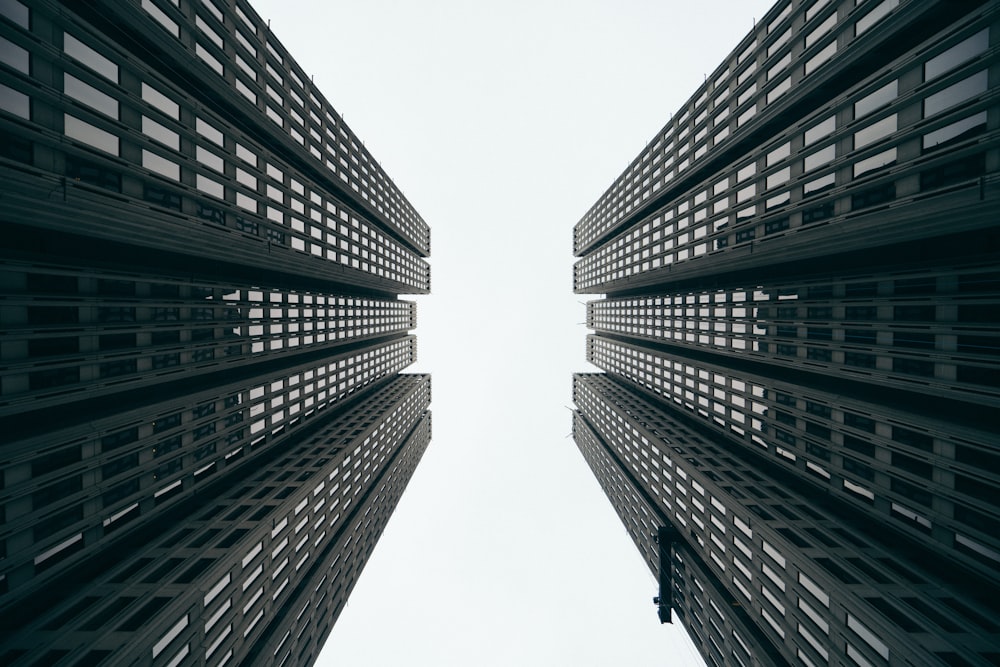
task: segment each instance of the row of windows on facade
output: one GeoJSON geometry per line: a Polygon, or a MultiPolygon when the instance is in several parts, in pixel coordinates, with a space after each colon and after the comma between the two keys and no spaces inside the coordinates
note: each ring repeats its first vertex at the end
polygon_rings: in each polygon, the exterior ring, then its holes
{"type": "MultiPolygon", "coordinates": [[[[953,468],[954,462],[927,457],[926,449],[932,438],[906,428],[891,426],[892,432],[900,444],[918,444],[923,453],[907,446],[906,451],[893,454],[893,466],[885,471],[888,477],[876,476],[872,468],[885,469],[884,463],[876,464],[874,440],[885,446],[892,444],[872,433],[861,438],[851,433],[842,433],[839,424],[814,413],[803,419],[804,429],[795,434],[791,416],[782,421],[776,421],[779,413],[786,414],[765,398],[766,390],[761,386],[751,385],[761,395],[753,401],[736,393],[728,396],[724,390],[709,391],[708,385],[678,374],[686,365],[676,364],[672,375],[667,367],[671,362],[654,353],[649,354],[615,342],[597,339],[588,353],[588,360],[604,370],[621,376],[698,415],[718,431],[742,444],[750,444],[773,453],[773,460],[791,468],[805,470],[818,484],[831,485],[847,499],[884,510],[901,524],[924,535],[931,534],[933,526],[929,513],[933,505],[938,524],[948,530],[938,538],[949,541],[948,545],[992,567],[1000,566],[1000,551],[992,546],[995,530],[1000,529],[1000,520],[977,509],[985,496],[988,503],[990,481],[981,479],[982,472],[973,468],[950,484],[930,481],[932,466],[953,468]],[[934,498],[946,498],[955,505],[950,517],[941,514],[934,502],[934,498]],[[838,456],[832,458],[830,446],[836,431],[838,456]],[[831,462],[842,464],[835,478],[829,468],[831,462]],[[840,443],[852,450],[852,456],[840,455],[840,443]],[[876,503],[876,491],[889,499],[888,503],[876,503]],[[640,355],[648,356],[654,366],[639,359],[640,355]],[[870,457],[872,465],[860,461],[870,457]]],[[[975,455],[978,449],[962,444],[962,451],[975,455]]],[[[718,367],[719,375],[732,372],[718,367]]],[[[839,405],[828,397],[823,403],[839,405]]],[[[988,438],[980,445],[988,448],[988,438]]]]}
{"type": "MultiPolygon", "coordinates": [[[[897,80],[893,80],[854,104],[866,114],[889,104],[892,111],[861,131],[852,126],[837,132],[835,116],[829,116],[799,136],[806,147],[830,136],[832,142],[808,154],[801,148],[793,152],[791,138],[768,151],[761,159],[767,169],[758,176],[758,159],[739,167],[741,159],[722,171],[726,174],[710,186],[701,185],[670,205],[639,221],[631,229],[578,262],[575,268],[577,288],[591,287],[607,281],[652,270],[729,245],[731,229],[736,231],[736,243],[753,240],[758,230],[757,216],[791,205],[800,211],[801,224],[811,223],[862,208],[881,205],[897,196],[894,182],[873,184],[870,175],[896,163],[899,148],[920,139],[923,153],[932,152],[986,132],[987,120],[985,109],[956,120],[947,117],[945,125],[930,132],[906,132],[897,127],[897,80]],[[862,176],[870,188],[850,195],[849,210],[843,197],[840,212],[831,198],[818,203],[810,199],[834,188],[837,174],[851,174],[845,185],[862,176]],[[843,136],[853,137],[854,151],[836,159],[836,147],[843,136]],[[890,136],[897,145],[887,149],[876,145],[890,136]],[[803,174],[793,177],[797,184],[789,190],[787,186],[794,170],[803,174]],[[819,178],[805,180],[817,173],[819,178]]],[[[967,112],[968,106],[960,104],[987,91],[987,72],[983,70],[923,99],[925,117],[957,108],[953,115],[967,112]]],[[[920,190],[935,189],[979,175],[986,167],[984,159],[964,157],[956,163],[934,164],[921,171],[920,190]]],[[[789,228],[789,217],[764,222],[764,234],[772,234],[789,228]]]]}
{"type": "MultiPolygon", "coordinates": [[[[2,387],[5,394],[56,387],[78,382],[88,375],[74,356],[87,352],[86,366],[97,367],[97,378],[117,377],[151,368],[158,369],[214,360],[219,355],[234,357],[405,331],[414,325],[414,304],[407,302],[280,292],[266,292],[232,287],[183,287],[188,297],[181,299],[181,285],[88,278],[84,276],[28,273],[22,277],[28,305],[21,312],[14,306],[4,307],[9,322],[22,321],[24,326],[10,328],[11,340],[25,338],[23,370],[30,373],[30,383],[22,387],[9,376],[2,387]],[[94,305],[108,303],[109,295],[118,304],[129,303],[182,303],[186,306],[94,305]],[[94,322],[104,325],[101,335],[80,333],[80,326],[94,322]],[[185,351],[169,351],[181,345],[193,348],[185,351]],[[117,357],[112,361],[100,361],[108,353],[117,357]],[[122,359],[130,351],[136,360],[122,359]],[[95,298],[91,305],[80,296],[95,298]],[[94,351],[107,353],[93,358],[94,351]],[[36,367],[44,360],[45,368],[36,367]]],[[[17,371],[16,357],[7,356],[13,373],[17,371]]]]}
{"type": "Polygon", "coordinates": [[[190,32],[194,38],[194,56],[207,64],[220,76],[225,77],[225,63],[236,63],[239,73],[233,72],[235,89],[256,107],[261,108],[270,119],[283,129],[285,119],[290,120],[286,131],[295,141],[308,149],[313,156],[352,187],[366,201],[387,217],[425,250],[429,243],[429,228],[412,208],[381,168],[358,143],[333,110],[319,100],[309,86],[304,85],[290,57],[284,65],[282,56],[270,40],[258,40],[256,26],[239,7],[235,7],[236,20],[230,19],[232,30],[227,29],[222,11],[209,2],[200,5],[208,11],[205,17],[195,11],[195,31],[191,30],[189,20],[174,21],[151,0],[145,0],[142,8],[183,44],[181,32],[190,32]],[[225,35],[235,35],[231,57],[225,48],[226,40],[211,23],[217,24],[225,35]],[[259,104],[257,90],[265,90],[278,109],[266,102],[259,104]],[[255,44],[262,44],[266,47],[263,52],[264,68],[259,65],[259,51],[255,44]],[[198,41],[198,35],[206,37],[213,46],[208,46],[198,41]],[[251,37],[244,35],[243,28],[250,29],[251,37]],[[297,128],[309,133],[311,142],[297,128]],[[312,124],[306,122],[303,114],[308,114],[312,124]],[[280,72],[287,72],[288,82],[280,72]],[[285,99],[281,92],[287,92],[289,99],[285,99]],[[309,105],[302,97],[308,95],[309,105]],[[327,136],[326,143],[321,131],[327,136]]]}
{"type": "MultiPolygon", "coordinates": [[[[306,204],[304,187],[294,177],[290,177],[290,189],[266,183],[262,190],[260,178],[241,167],[233,167],[236,182],[251,190],[252,195],[200,173],[193,173],[195,189],[206,195],[225,200],[228,192],[236,207],[249,215],[231,222],[242,231],[258,236],[259,224],[252,216],[264,213],[269,240],[305,252],[417,287],[425,287],[429,270],[423,261],[381,232],[362,221],[341,204],[336,205],[312,191],[306,204]],[[306,222],[306,215],[318,225],[306,222]]],[[[181,164],[200,165],[223,172],[227,163],[215,153],[198,144],[196,161],[179,154],[180,162],[144,148],[141,153],[142,166],[160,176],[181,184],[181,164]]],[[[87,145],[117,156],[121,151],[119,137],[67,112],[64,116],[64,132],[87,145]]],[[[114,170],[89,161],[69,158],[66,173],[73,179],[121,192],[121,176],[114,170]]],[[[181,210],[183,188],[174,189],[153,179],[145,184],[144,198],[167,208],[181,210]]],[[[178,134],[143,115],[143,134],[173,150],[181,148],[178,134]]],[[[196,198],[197,216],[225,225],[228,215],[210,199],[196,198]]],[[[197,128],[202,136],[224,144],[222,132],[198,119],[197,128]]],[[[94,102],[93,95],[105,95],[91,88],[91,94],[78,95],[86,106],[102,111],[112,111],[100,102],[94,102]]],[[[250,159],[256,167],[257,156],[237,142],[236,149],[242,159],[250,159]]],[[[283,180],[286,172],[267,162],[268,178],[283,180]]],[[[68,95],[74,97],[74,89],[86,85],[67,74],[68,95]]],[[[117,119],[117,102],[112,100],[114,115],[117,119]]],[[[31,162],[29,145],[23,152],[31,162]]]]}
{"type": "MultiPolygon", "coordinates": [[[[620,415],[616,415],[618,423],[609,423],[601,415],[601,408],[608,415],[607,405],[593,394],[585,387],[578,385],[576,398],[581,404],[586,406],[585,411],[590,415],[596,414],[596,423],[602,424],[599,428],[603,436],[616,444],[623,461],[628,461],[637,476],[659,497],[660,493],[657,487],[651,484],[647,475],[634,464],[638,456],[631,452],[630,442],[638,447],[645,459],[655,461],[659,470],[659,454],[649,456],[648,441],[632,428],[620,415]],[[640,438],[646,444],[639,446],[640,438]]],[[[677,490],[679,495],[672,492],[665,484],[662,488],[680,509],[675,516],[682,525],[687,526],[688,520],[692,520],[702,532],[706,532],[706,523],[710,518],[712,527],[724,536],[727,528],[720,521],[719,514],[725,521],[726,507],[711,496],[711,505],[716,512],[706,512],[706,506],[696,499],[705,495],[704,487],[699,484],[691,483],[691,493],[681,485],[677,490]],[[689,503],[705,515],[705,521],[699,520],[682,498],[687,499],[689,503]]],[[[774,569],[762,563],[761,571],[782,592],[768,591],[766,586],[761,586],[761,591],[781,615],[785,615],[784,605],[776,600],[775,596],[783,597],[785,585],[774,569]]],[[[682,471],[679,463],[682,458],[694,464],[695,459],[689,457],[687,453],[696,454],[703,461],[711,461],[711,471],[725,470],[726,466],[720,466],[716,460],[704,456],[713,452],[700,451],[693,447],[683,450],[675,446],[679,457],[675,473],[679,476],[682,471]]],[[[805,574],[800,572],[798,580],[804,589],[829,608],[829,596],[805,574]]],[[[789,507],[800,507],[804,512],[807,508],[802,504],[796,505],[788,501],[786,493],[780,491],[780,485],[774,489],[784,500],[774,494],[768,494],[767,498],[774,502],[773,510],[781,510],[781,514],[788,514],[789,507]]],[[[785,556],[765,539],[754,550],[769,555],[770,561],[784,569],[786,565],[785,556]]],[[[726,570],[725,554],[727,545],[717,536],[709,532],[714,551],[722,553],[723,557],[710,552],[712,559],[724,574],[726,570]]],[[[828,633],[829,626],[800,595],[797,605],[824,633],[828,633]]],[[[848,569],[855,565],[879,584],[890,583],[888,578],[869,566],[865,566],[856,558],[850,558],[848,569]]],[[[837,578],[843,583],[854,584],[859,583],[839,567],[831,563],[825,557],[821,565],[832,573],[838,574],[837,578]]],[[[794,531],[786,528],[781,530],[783,535],[793,539],[794,546],[790,545],[789,558],[796,557],[800,548],[809,546],[799,537],[794,535],[794,531]]],[[[905,628],[909,632],[922,631],[923,626],[918,625],[894,608],[890,608],[885,614],[890,617],[906,619],[905,628]]],[[[734,515],[734,526],[752,543],[754,534],[747,523],[734,515]]],[[[748,559],[754,559],[751,550],[733,533],[733,545],[748,559]]],[[[753,576],[739,560],[733,550],[734,558],[729,562],[737,567],[748,581],[753,581],[753,576]]],[[[683,429],[671,424],[665,426],[661,425],[665,432],[669,432],[673,440],[683,429]]],[[[907,599],[908,603],[921,613],[929,609],[926,603],[907,599]]],[[[749,591],[734,575],[733,580],[748,600],[754,600],[749,591]]],[[[667,468],[674,469],[674,465],[665,453],[663,457],[664,464],[663,473],[667,474],[667,468]]],[[[636,405],[630,404],[625,407],[633,417],[640,413],[636,405]]],[[[961,631],[956,624],[948,622],[944,628],[949,632],[961,631]]],[[[692,531],[693,536],[704,550],[706,544],[692,531]]],[[[665,496],[659,499],[670,509],[671,503],[665,496]]],[[[884,558],[882,564],[895,563],[891,558],[884,558]]],[[[888,605],[883,600],[877,605],[880,610],[888,605]]],[[[941,612],[936,612],[930,617],[943,618],[941,612]]],[[[831,548],[838,543],[823,540],[831,548]]],[[[918,580],[908,574],[907,579],[912,582],[918,580]]],[[[708,443],[702,442],[700,448],[704,450],[708,443]]],[[[710,470],[706,468],[703,472],[708,476],[710,470]]],[[[774,519],[765,514],[764,519],[769,520],[774,519]]],[[[802,518],[791,514],[790,519],[802,518]]],[[[780,635],[785,635],[778,625],[780,635]]],[[[688,480],[688,475],[684,474],[683,479],[688,480]]],[[[717,486],[709,480],[708,485],[717,486]]],[[[749,470],[743,470],[743,474],[748,474],[749,470]]],[[[618,389],[619,394],[627,393],[618,389]]],[[[723,455],[722,458],[734,463],[723,455]]],[[[715,477],[716,473],[712,472],[711,476],[715,477]]],[[[715,448],[708,445],[709,450],[715,448]]],[[[898,570],[898,566],[893,567],[898,570]]]]}
{"type": "MultiPolygon", "coordinates": [[[[730,135],[728,76],[730,68],[724,64],[721,74],[714,78],[714,88],[727,87],[714,101],[713,108],[721,110],[710,123],[706,123],[695,134],[693,141],[684,142],[689,130],[690,111],[683,113],[660,134],[594,206],[575,228],[575,249],[580,249],[608,231],[611,227],[674,178],[674,160],[678,163],[677,174],[708,153],[709,142],[703,141],[713,126],[723,128],[715,134],[711,146],[717,146],[730,135]]],[[[988,30],[982,30],[929,58],[924,65],[924,79],[930,81],[976,57],[988,48],[988,30]]],[[[743,126],[766,104],[787,91],[792,84],[787,76],[779,85],[771,89],[763,99],[757,94],[757,82],[748,84],[738,97],[736,107],[741,108],[754,98],[754,103],[746,107],[736,122],[736,128],[743,126]]],[[[795,58],[797,65],[807,75],[834,56],[837,50],[837,34],[831,34],[827,45],[811,58],[795,58]]],[[[836,25],[837,15],[836,10],[804,38],[806,49],[812,47],[836,25]]],[[[790,51],[768,69],[765,81],[770,82],[792,62],[792,55],[790,51]]],[[[692,106],[701,108],[694,121],[695,127],[703,123],[709,113],[706,88],[692,106]]],[[[737,89],[749,80],[756,70],[756,62],[751,62],[736,79],[737,89]]],[[[737,59],[742,64],[757,45],[753,41],[737,59]]],[[[881,19],[887,13],[876,9],[870,15],[881,19]]],[[[885,6],[897,4],[896,0],[881,3],[885,6]]],[[[930,136],[929,141],[940,140],[930,136]]],[[[807,14],[815,14],[811,8],[807,14]]],[[[783,35],[787,40],[788,30],[783,35]]]]}
{"type": "MultiPolygon", "coordinates": [[[[333,485],[328,495],[335,498],[330,508],[316,506],[299,521],[298,516],[306,506],[306,501],[299,502],[294,509],[295,523],[288,522],[291,513],[283,520],[264,521],[265,515],[273,514],[277,508],[290,506],[295,499],[284,500],[311,479],[315,480],[317,474],[301,474],[294,480],[289,479],[290,472],[286,463],[271,467],[270,475],[266,473],[260,477],[266,482],[270,476],[274,483],[257,492],[254,497],[259,500],[271,494],[279,501],[278,505],[261,507],[244,503],[233,509],[230,502],[220,502],[197,521],[205,523],[199,532],[186,529],[166,538],[163,542],[147,550],[151,557],[133,559],[125,571],[112,575],[110,582],[119,584],[136,579],[143,569],[151,570],[140,580],[146,583],[161,582],[168,574],[179,583],[189,583],[199,577],[204,578],[208,574],[203,575],[216,560],[206,549],[230,549],[237,545],[246,543],[250,538],[246,528],[237,528],[227,533],[224,527],[245,520],[247,512],[255,507],[259,507],[251,520],[262,526],[277,526],[270,531],[271,543],[271,561],[275,563],[276,576],[271,577],[271,583],[259,578],[263,568],[259,561],[262,557],[264,539],[259,541],[243,560],[242,569],[251,571],[242,587],[242,594],[235,593],[209,613],[208,607],[230,582],[234,578],[228,573],[212,587],[204,586],[208,591],[203,600],[206,634],[223,618],[245,623],[252,615],[265,587],[273,589],[272,600],[277,599],[288,584],[287,578],[280,582],[275,581],[289,563],[291,551],[279,565],[278,561],[289,545],[293,534],[298,543],[295,548],[296,571],[300,570],[307,562],[311,554],[319,554],[323,548],[321,544],[327,535],[324,512],[336,509],[344,510],[363,489],[358,484],[353,488],[346,480],[354,474],[353,482],[358,482],[362,473],[353,473],[356,467],[349,465],[351,457],[347,456],[343,462],[345,490],[341,489],[340,482],[333,485]],[[190,542],[184,548],[195,548],[210,557],[200,559],[191,567],[179,574],[177,567],[182,561],[189,562],[193,559],[167,558],[170,554],[177,553],[176,542],[179,537],[188,537],[190,542]],[[242,616],[227,611],[235,608],[232,602],[234,598],[238,602],[241,598],[248,601],[244,606],[242,616]],[[298,534],[310,525],[311,529],[301,539],[298,534]],[[225,508],[229,513],[223,518],[216,516],[225,508]],[[266,583],[250,591],[255,584],[266,583]],[[346,503],[339,505],[346,496],[346,503]],[[323,515],[316,520],[317,513],[323,515]],[[275,478],[274,471],[279,472],[275,478]]],[[[373,456],[365,467],[368,474],[365,480],[370,479],[374,470],[368,470],[374,464],[375,470],[386,460],[389,441],[396,442],[408,429],[407,425],[396,422],[391,429],[378,429],[388,434],[373,445],[374,450],[365,454],[373,456]]],[[[372,520],[355,523],[354,532],[348,539],[331,566],[334,578],[339,575],[334,569],[345,562],[350,563],[353,558],[351,543],[362,529],[370,531],[372,520]]],[[[60,632],[67,622],[85,623],[82,629],[95,629],[94,617],[87,618],[93,610],[87,608],[97,599],[84,600],[90,604],[74,607],[70,616],[60,617],[60,632]]],[[[421,394],[423,402],[416,400],[417,394],[411,391],[411,396],[403,403],[405,415],[398,409],[392,414],[401,421],[412,422],[426,404],[426,390],[421,394]]],[[[187,614],[154,644],[152,651],[155,659],[187,627],[187,614]]],[[[317,448],[315,453],[324,455],[296,460],[299,468],[324,466],[328,469],[330,459],[325,448],[317,448]]],[[[98,617],[107,620],[110,616],[119,614],[130,600],[119,599],[99,612],[98,617]]],[[[151,612],[141,612],[143,622],[136,623],[132,620],[125,623],[130,627],[118,627],[119,630],[135,630],[148,620],[163,604],[151,612]]],[[[299,447],[298,457],[320,440],[327,439],[325,433],[299,447]]],[[[228,627],[221,631],[221,637],[214,640],[207,656],[211,655],[232,628],[228,627]]],[[[248,490],[241,490],[232,496],[239,501],[244,499],[248,490]]],[[[340,438],[347,437],[344,444],[354,439],[344,429],[340,429],[340,438]]],[[[339,465],[329,476],[330,480],[337,476],[341,469],[339,465]]],[[[387,516],[387,510],[380,505],[376,510],[383,510],[382,524],[387,516]]],[[[340,520],[341,516],[339,511],[331,521],[331,526],[340,520]]],[[[252,628],[261,617],[257,615],[249,624],[252,628]]],[[[398,389],[389,396],[398,399],[398,389]]],[[[325,484],[324,480],[318,488],[322,491],[325,484]]],[[[313,493],[311,497],[315,500],[317,493],[313,493]]],[[[369,422],[374,413],[369,413],[369,422]]],[[[360,445],[355,451],[355,456],[360,449],[360,445]]],[[[195,596],[200,595],[195,588],[195,596]]]]}
{"type": "MultiPolygon", "coordinates": [[[[282,57],[271,43],[266,43],[265,71],[282,88],[286,82],[277,68],[283,69],[297,86],[291,84],[287,91],[318,128],[323,129],[328,138],[328,146],[323,147],[323,139],[315,129],[307,124],[294,107],[289,107],[288,115],[309,132],[318,146],[308,146],[297,130],[289,127],[319,160],[324,152],[326,166],[335,172],[339,171],[330,158],[351,172],[353,187],[382,213],[390,216],[413,236],[426,244],[429,232],[427,227],[384,173],[336,116],[335,112],[316,97],[316,93],[303,84],[290,59],[288,66],[282,64],[282,57]],[[309,97],[308,106],[296,89],[309,97]],[[271,57],[277,61],[276,66],[271,64],[271,57]],[[327,119],[325,124],[318,113],[327,119]]],[[[119,83],[119,64],[74,36],[68,35],[64,47],[68,53],[114,83],[119,83]]],[[[28,29],[30,12],[23,4],[12,0],[5,9],[5,15],[20,27],[28,29]]],[[[28,51],[5,40],[3,51],[10,52],[16,68],[28,73],[28,51]]],[[[156,98],[161,111],[177,119],[178,104],[167,96],[155,90],[151,95],[156,98]]],[[[197,13],[195,23],[200,33],[207,36],[221,49],[222,37],[197,13]]],[[[257,60],[258,49],[250,42],[260,43],[256,38],[256,28],[250,28],[254,38],[247,38],[240,29],[234,29],[238,42],[257,60]]],[[[160,22],[172,22],[159,7],[147,0],[142,7],[160,22]]],[[[199,43],[196,55],[220,71],[222,65],[199,43]]],[[[237,52],[234,58],[255,83],[259,66],[253,68],[237,52]]],[[[200,4],[220,25],[224,23],[221,11],[211,2],[200,4]]],[[[234,13],[247,28],[253,24],[237,6],[234,13]]],[[[268,85],[268,91],[282,107],[281,95],[268,85]]],[[[114,102],[104,96],[106,109],[114,102]]],[[[90,96],[92,100],[102,97],[100,92],[90,96]]],[[[109,54],[114,52],[110,49],[100,49],[109,54]]],[[[269,108],[269,114],[278,113],[269,108]]],[[[152,124],[157,123],[151,119],[146,120],[152,124]]]]}
{"type": "MultiPolygon", "coordinates": [[[[249,400],[226,401],[227,412],[216,418],[193,420],[184,424],[179,435],[171,435],[156,426],[175,423],[175,415],[155,421],[151,430],[134,427],[101,438],[103,453],[89,463],[80,459],[80,446],[57,449],[46,455],[45,476],[55,481],[32,494],[37,521],[29,521],[36,545],[35,570],[43,571],[69,555],[78,541],[73,537],[50,547],[56,536],[83,519],[83,504],[74,504],[82,491],[82,466],[112,475],[104,481],[115,484],[103,496],[103,533],[110,533],[139,515],[138,506],[146,484],[157,487],[151,498],[155,507],[183,492],[189,475],[192,483],[203,481],[218,471],[221,464],[245,455],[246,447],[258,448],[267,440],[283,435],[307,417],[359,390],[377,378],[396,373],[412,361],[412,349],[404,343],[395,343],[378,350],[332,363],[334,369],[342,362],[345,370],[335,373],[326,365],[250,389],[249,400]],[[163,456],[167,460],[157,465],[152,478],[146,478],[140,465],[150,447],[155,460],[163,456]],[[114,459],[108,456],[109,447],[115,449],[114,459]],[[77,473],[66,477],[67,466],[77,473]],[[362,364],[359,359],[379,354],[362,364]],[[129,451],[121,455],[120,448],[127,446],[129,451]],[[254,420],[247,430],[244,421],[254,420]]],[[[25,493],[16,487],[7,489],[5,495],[25,493]]]]}

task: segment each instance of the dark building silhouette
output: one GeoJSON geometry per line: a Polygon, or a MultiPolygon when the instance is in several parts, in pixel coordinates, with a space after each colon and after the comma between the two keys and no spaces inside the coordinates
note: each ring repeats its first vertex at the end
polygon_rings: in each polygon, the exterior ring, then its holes
{"type": "Polygon", "coordinates": [[[429,292],[429,229],[375,160],[244,0],[139,0],[123,2],[0,2],[0,533],[0,665],[312,664],[430,439],[430,377],[399,374],[416,359],[415,304],[397,296],[429,292]]]}
{"type": "Polygon", "coordinates": [[[1000,410],[998,213],[1000,209],[999,2],[782,0],[768,12],[574,228],[576,292],[607,295],[588,304],[587,359],[605,372],[574,376],[575,440],[657,580],[660,619],[679,617],[709,665],[1000,665],[1000,410]]]}

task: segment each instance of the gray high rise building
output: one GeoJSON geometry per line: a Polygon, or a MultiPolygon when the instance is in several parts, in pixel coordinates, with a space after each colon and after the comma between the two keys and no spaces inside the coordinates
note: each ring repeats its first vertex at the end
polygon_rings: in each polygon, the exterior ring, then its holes
{"type": "Polygon", "coordinates": [[[397,296],[429,292],[429,227],[245,0],[155,0],[72,2],[3,0],[0,4],[0,595],[0,664],[9,665],[312,664],[430,439],[430,376],[399,374],[416,358],[415,304],[397,296]]]}
{"type": "Polygon", "coordinates": [[[782,0],[773,7],[574,227],[575,291],[606,296],[587,305],[587,359],[605,372],[574,377],[575,440],[659,583],[660,619],[679,617],[709,665],[1000,665],[1000,358],[1000,237],[998,231],[1000,152],[1000,2],[782,0]]]}

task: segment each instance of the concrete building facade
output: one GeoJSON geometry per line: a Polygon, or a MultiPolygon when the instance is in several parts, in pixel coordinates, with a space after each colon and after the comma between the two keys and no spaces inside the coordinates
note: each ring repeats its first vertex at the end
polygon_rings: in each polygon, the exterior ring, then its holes
{"type": "Polygon", "coordinates": [[[777,3],[574,227],[575,291],[606,296],[587,305],[587,359],[606,373],[574,378],[576,440],[660,584],[661,619],[676,611],[710,665],[803,664],[812,665],[997,664],[1000,659],[995,583],[1000,565],[1000,510],[997,313],[1000,300],[997,226],[1000,117],[996,103],[1000,3],[787,1],[777,3]]]}
{"type": "Polygon", "coordinates": [[[399,374],[416,359],[415,304],[398,296],[429,292],[429,227],[253,9],[244,0],[154,0],[80,3],[0,2],[0,230],[0,575],[0,663],[14,665],[179,664],[312,664],[430,439],[430,376],[399,374]]]}

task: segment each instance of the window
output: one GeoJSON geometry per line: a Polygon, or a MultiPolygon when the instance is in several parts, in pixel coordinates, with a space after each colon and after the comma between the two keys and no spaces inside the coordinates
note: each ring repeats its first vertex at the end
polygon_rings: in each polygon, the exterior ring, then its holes
{"type": "Polygon", "coordinates": [[[199,135],[220,146],[224,146],[224,137],[223,132],[215,127],[210,123],[200,118],[196,118],[196,130],[199,135]]]}
{"type": "Polygon", "coordinates": [[[897,97],[898,91],[898,80],[893,80],[859,100],[854,105],[854,116],[856,120],[890,103],[897,97]]]}
{"type": "Polygon", "coordinates": [[[224,160],[222,158],[211,151],[201,146],[196,146],[196,160],[203,165],[221,173],[224,173],[224,160]]]}
{"type": "Polygon", "coordinates": [[[178,164],[159,155],[150,151],[142,149],[142,166],[158,174],[174,180],[180,180],[180,168],[178,164]]]}
{"type": "Polygon", "coordinates": [[[222,63],[216,58],[200,43],[196,43],[195,48],[195,52],[199,59],[206,63],[211,69],[221,76],[223,75],[224,71],[222,63]]]}
{"type": "Polygon", "coordinates": [[[867,127],[860,130],[854,134],[854,148],[856,150],[882,139],[896,131],[897,127],[897,117],[895,113],[878,121],[867,127]]]}
{"type": "Polygon", "coordinates": [[[855,34],[860,35],[881,20],[899,4],[899,0],[883,0],[880,4],[855,23],[855,34]]]}
{"type": "Polygon", "coordinates": [[[832,58],[837,51],[837,44],[835,40],[831,42],[805,62],[804,73],[808,75],[832,58]]]}
{"type": "Polygon", "coordinates": [[[780,146],[779,146],[768,153],[766,157],[766,166],[769,167],[788,157],[791,151],[790,146],[790,142],[787,142],[780,146]]]}
{"type": "Polygon", "coordinates": [[[148,104],[156,108],[165,114],[175,119],[179,119],[179,105],[166,95],[155,88],[143,82],[141,85],[141,95],[143,100],[148,104]]]}
{"type": "Polygon", "coordinates": [[[64,52],[114,83],[118,84],[118,66],[113,62],[69,33],[64,33],[64,52]]]}
{"type": "Polygon", "coordinates": [[[836,128],[836,116],[830,116],[804,132],[804,145],[809,145],[833,133],[836,128]]]}
{"type": "Polygon", "coordinates": [[[104,130],[98,128],[69,114],[64,114],[64,135],[93,147],[117,156],[119,152],[119,141],[118,137],[104,130]]]}
{"type": "Polygon", "coordinates": [[[142,133],[153,139],[174,150],[180,150],[179,135],[156,121],[146,116],[142,116],[142,133]]]}
{"type": "Polygon", "coordinates": [[[924,101],[924,118],[928,117],[959,104],[986,91],[988,86],[988,75],[987,70],[983,70],[927,97],[924,101]]]}
{"type": "Polygon", "coordinates": [[[835,158],[836,148],[833,143],[809,155],[804,158],[804,171],[807,172],[832,162],[835,158]]]}
{"type": "Polygon", "coordinates": [[[30,75],[30,56],[27,50],[13,43],[0,36],[0,61],[27,75],[30,75]]]}
{"type": "MultiPolygon", "coordinates": [[[[28,96],[7,86],[0,84],[0,109],[21,117],[25,119],[30,119],[30,100],[28,96]]],[[[0,145],[7,144],[14,145],[17,140],[11,137],[5,135],[0,145]]],[[[1,149],[3,157],[11,157],[14,151],[1,149]]],[[[27,152],[30,157],[30,144],[27,152]]]]}
{"type": "Polygon", "coordinates": [[[989,45],[989,28],[984,29],[969,37],[926,62],[924,68],[925,81],[935,78],[945,73],[985,51],[989,45]]]}
{"type": "Polygon", "coordinates": [[[29,29],[29,10],[22,3],[17,0],[5,0],[0,3],[0,15],[4,16],[16,24],[25,29],[29,29]]]}
{"type": "Polygon", "coordinates": [[[878,637],[874,632],[848,612],[847,617],[847,626],[853,631],[887,661],[889,658],[889,649],[878,637]]]}
{"type": "Polygon", "coordinates": [[[894,147],[870,157],[860,160],[853,165],[853,176],[856,178],[866,173],[880,169],[884,167],[892,165],[896,162],[896,148],[894,147]]]}

